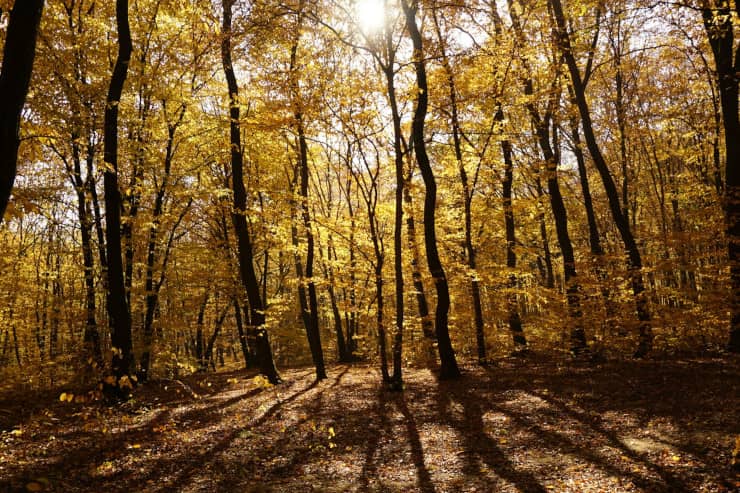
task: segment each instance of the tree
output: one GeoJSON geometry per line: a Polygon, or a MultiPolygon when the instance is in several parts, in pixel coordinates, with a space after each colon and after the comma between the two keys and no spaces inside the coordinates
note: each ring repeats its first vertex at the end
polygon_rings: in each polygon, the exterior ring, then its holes
{"type": "Polygon", "coordinates": [[[423,39],[416,22],[416,14],[418,10],[418,1],[414,0],[409,4],[402,0],[402,4],[408,32],[413,44],[413,63],[415,68],[417,89],[416,103],[412,127],[412,137],[416,159],[426,187],[424,207],[424,235],[428,267],[433,278],[437,295],[437,304],[435,318],[435,329],[440,359],[440,379],[459,379],[460,374],[449,334],[448,321],[448,314],[450,302],[448,284],[438,251],[435,224],[436,194],[437,188],[433,171],[426,150],[424,127],[429,97],[423,47],[423,39]]]}
{"type": "Polygon", "coordinates": [[[570,36],[566,26],[566,20],[560,0],[550,0],[550,4],[553,10],[559,45],[568,68],[588,150],[601,177],[607,196],[612,217],[619,231],[627,256],[631,279],[631,283],[637,311],[637,315],[640,322],[638,347],[634,353],[635,357],[644,357],[651,351],[653,338],[651,323],[651,317],[647,300],[642,272],[642,260],[641,255],[628,221],[620,204],[619,197],[613,178],[596,139],[586,95],[584,82],[571,45],[570,36]]]}
{"type": "Polygon", "coordinates": [[[229,94],[230,142],[230,151],[234,208],[232,214],[232,219],[237,239],[239,268],[243,286],[246,291],[250,309],[250,320],[255,332],[256,353],[260,370],[272,384],[277,384],[281,381],[274,364],[268,333],[265,327],[265,312],[259,284],[255,273],[252,243],[247,225],[247,196],[244,184],[243,163],[240,128],[240,110],[239,91],[233,67],[231,49],[232,29],[232,10],[235,0],[221,0],[223,9],[221,54],[223,69],[227,82],[229,94]]]}
{"type": "Polygon", "coordinates": [[[483,316],[480,291],[480,283],[477,272],[476,256],[477,252],[473,243],[472,220],[472,206],[475,184],[475,179],[470,181],[463,156],[462,147],[463,132],[461,127],[458,104],[458,93],[455,80],[455,76],[440,25],[436,5],[432,11],[432,17],[437,35],[443,68],[447,79],[449,104],[449,111],[452,129],[452,142],[463,194],[464,226],[464,241],[466,258],[470,273],[470,285],[474,316],[474,325],[476,337],[478,360],[482,365],[486,360],[486,347],[483,316]]]}
{"type": "Polygon", "coordinates": [[[133,349],[131,327],[131,317],[125,289],[121,245],[121,198],[118,180],[118,123],[119,107],[132,51],[132,42],[129,24],[128,0],[116,0],[116,16],[118,39],[118,53],[111,77],[106,103],[104,119],[104,184],[105,196],[108,291],[106,301],[111,333],[111,342],[113,350],[112,369],[115,380],[115,394],[125,398],[132,384],[129,376],[133,368],[133,349]]]}
{"type": "Polygon", "coordinates": [[[316,373],[317,381],[327,378],[326,373],[322,348],[321,344],[316,286],[313,276],[315,249],[315,240],[309,205],[309,173],[308,150],[305,131],[304,113],[299,92],[299,70],[297,66],[297,59],[304,14],[300,6],[296,15],[295,38],[290,48],[290,89],[293,108],[294,128],[297,139],[297,176],[299,180],[300,209],[306,241],[305,281],[304,271],[300,264],[300,257],[296,254],[296,265],[299,284],[298,291],[302,316],[316,373]]]}
{"type": "Polygon", "coordinates": [[[701,11],[704,24],[715,62],[717,82],[720,95],[725,145],[725,187],[724,205],[730,267],[730,333],[728,343],[728,349],[733,352],[740,352],[740,120],[738,103],[740,75],[740,43],[736,47],[734,40],[735,25],[740,14],[740,2],[734,1],[735,12],[733,16],[731,0],[701,0],[701,11]]]}
{"type": "Polygon", "coordinates": [[[21,112],[28,92],[35,55],[37,34],[45,0],[16,1],[10,12],[3,54],[2,66],[0,70],[0,107],[0,223],[5,213],[16,176],[18,148],[20,143],[19,134],[21,112]]]}

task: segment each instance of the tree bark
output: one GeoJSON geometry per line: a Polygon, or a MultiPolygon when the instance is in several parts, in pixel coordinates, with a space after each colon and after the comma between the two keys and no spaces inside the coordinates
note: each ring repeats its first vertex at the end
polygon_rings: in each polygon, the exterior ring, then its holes
{"type": "MultiPolygon", "coordinates": [[[[607,196],[611,212],[627,253],[628,268],[630,273],[632,289],[639,323],[639,342],[634,357],[645,357],[652,348],[653,337],[651,323],[651,316],[645,292],[644,282],[642,274],[642,259],[627,218],[622,211],[618,192],[612,175],[597,143],[585,91],[585,87],[571,47],[570,36],[567,29],[565,18],[560,0],[549,0],[553,10],[559,42],[559,46],[568,67],[575,97],[581,119],[585,140],[595,166],[599,173],[607,196]]],[[[740,269],[737,276],[740,283],[740,269]]]]}
{"type": "MultiPolygon", "coordinates": [[[[327,291],[329,296],[337,342],[337,357],[339,362],[346,363],[352,361],[347,350],[347,346],[344,335],[341,315],[337,299],[336,288],[336,281],[334,273],[334,269],[331,263],[337,259],[332,257],[335,252],[332,235],[329,235],[326,250],[326,261],[322,261],[322,265],[324,273],[328,280],[327,291]]],[[[321,249],[319,246],[319,255],[323,258],[321,249]]]]}
{"type": "Polygon", "coordinates": [[[104,119],[104,159],[105,163],[104,180],[106,220],[106,255],[108,263],[108,282],[107,305],[113,351],[112,370],[116,380],[115,393],[120,397],[128,397],[129,376],[133,365],[131,318],[125,290],[122,256],[121,227],[121,197],[118,182],[118,113],[122,91],[126,80],[132,49],[132,43],[129,25],[128,0],[116,0],[116,14],[118,37],[118,53],[109,86],[104,119]]]}
{"type": "Polygon", "coordinates": [[[245,332],[244,327],[240,304],[236,296],[234,296],[232,300],[232,305],[234,310],[234,314],[240,345],[245,363],[245,369],[250,369],[253,365],[253,360],[248,343],[247,336],[245,332]]]}
{"type": "MultiPolygon", "coordinates": [[[[740,74],[740,44],[734,47],[734,23],[729,0],[703,0],[702,5],[703,20],[715,61],[725,136],[726,172],[724,205],[730,267],[730,293],[729,300],[731,316],[728,350],[736,353],[740,352],[740,120],[738,103],[740,74]]],[[[740,2],[735,1],[736,14],[740,16],[740,2]]]]}
{"type": "Polygon", "coordinates": [[[10,13],[5,39],[0,77],[0,140],[0,224],[7,207],[17,171],[17,156],[20,142],[19,135],[21,113],[28,91],[35,56],[37,35],[41,16],[44,4],[44,0],[24,0],[16,1],[10,13]]]}
{"type": "MultiPolygon", "coordinates": [[[[516,242],[515,227],[515,221],[512,203],[513,173],[512,147],[509,139],[503,139],[500,144],[504,161],[504,176],[502,182],[502,196],[505,225],[506,243],[507,267],[509,271],[508,288],[514,290],[517,286],[517,278],[515,272],[517,260],[515,249],[516,242]]],[[[522,351],[527,345],[518,308],[516,293],[512,292],[507,295],[508,324],[514,343],[515,351],[522,351]]],[[[504,120],[504,114],[500,106],[496,112],[495,119],[501,124],[504,120]]]]}
{"type": "Polygon", "coordinates": [[[205,313],[208,303],[210,295],[210,285],[206,290],[203,300],[199,308],[196,325],[195,346],[195,353],[199,371],[205,371],[207,368],[205,358],[205,338],[204,333],[205,313]]]}
{"type": "Polygon", "coordinates": [[[393,365],[392,388],[396,390],[402,390],[402,363],[404,320],[404,290],[403,267],[403,194],[405,177],[404,168],[403,136],[401,126],[401,120],[398,107],[395,84],[395,51],[393,37],[389,27],[385,27],[386,47],[388,58],[383,69],[386,78],[388,99],[391,107],[391,115],[393,122],[393,143],[396,187],[394,195],[394,263],[395,285],[395,324],[393,346],[393,365]]]}
{"type": "Polygon", "coordinates": [[[432,318],[430,317],[427,299],[420,269],[420,255],[416,232],[416,225],[413,210],[413,200],[410,188],[411,184],[412,173],[410,171],[406,178],[404,186],[404,201],[407,210],[406,224],[409,247],[411,254],[412,279],[417,301],[418,310],[421,321],[422,332],[425,338],[431,340],[435,339],[434,326],[432,318]]]}
{"type": "Polygon", "coordinates": [[[268,335],[265,327],[265,315],[263,302],[253,263],[254,259],[252,244],[246,220],[247,196],[244,184],[243,160],[240,131],[240,112],[238,88],[232,62],[231,51],[231,38],[232,8],[235,0],[222,0],[223,12],[221,53],[223,68],[229,91],[230,139],[233,196],[234,204],[232,219],[237,240],[240,275],[249,302],[250,314],[250,322],[255,331],[256,352],[260,370],[272,384],[280,383],[281,379],[275,367],[268,335]]]}
{"type": "Polygon", "coordinates": [[[461,129],[458,112],[457,92],[454,75],[449,59],[439,23],[435,10],[433,10],[432,15],[441,51],[442,65],[446,75],[447,81],[454,151],[463,192],[464,228],[464,242],[467,261],[471,273],[470,278],[471,295],[474,311],[474,330],[476,337],[478,362],[484,365],[486,361],[486,348],[482,307],[480,296],[480,285],[476,271],[476,250],[473,244],[472,235],[472,213],[471,209],[473,194],[463,159],[461,141],[461,129]]]}
{"type": "MultiPolygon", "coordinates": [[[[139,378],[145,381],[149,376],[153,338],[153,327],[155,314],[159,303],[159,295],[163,282],[155,283],[154,278],[155,265],[160,257],[157,253],[161,220],[164,210],[164,203],[169,184],[175,145],[174,139],[177,128],[182,123],[185,112],[184,104],[179,111],[177,120],[173,123],[168,123],[168,135],[164,160],[164,175],[155,195],[154,207],[152,213],[152,219],[148,237],[145,282],[145,311],[143,333],[143,349],[140,365],[139,378]]],[[[166,272],[162,265],[161,280],[163,280],[166,272]]],[[[179,220],[174,227],[178,228],[179,220]]],[[[164,251],[167,256],[168,251],[164,251]]]]}
{"type": "Polygon", "coordinates": [[[449,335],[448,318],[450,299],[447,279],[438,253],[435,223],[436,195],[436,180],[427,154],[424,133],[424,127],[428,104],[428,88],[422,38],[416,22],[416,15],[418,8],[418,1],[414,0],[409,4],[402,0],[402,5],[405,16],[407,29],[413,44],[413,62],[416,74],[417,90],[416,105],[412,125],[412,133],[415,155],[426,187],[424,209],[425,245],[429,270],[433,278],[437,294],[437,304],[435,316],[435,329],[440,359],[440,379],[455,379],[461,376],[449,335]]]}
{"type": "Polygon", "coordinates": [[[90,204],[87,198],[86,193],[90,186],[94,186],[93,177],[88,175],[84,181],[82,177],[80,148],[77,142],[78,134],[74,131],[71,136],[72,140],[72,151],[73,169],[72,178],[77,197],[77,210],[80,223],[81,241],[85,282],[85,295],[86,321],[83,339],[89,356],[98,368],[102,368],[103,360],[100,337],[96,317],[96,293],[94,273],[94,261],[92,239],[93,222],[91,216],[90,204]]]}
{"type": "MultiPolygon", "coordinates": [[[[318,306],[315,282],[313,278],[313,269],[315,250],[314,236],[308,203],[309,197],[309,174],[308,151],[303,118],[303,114],[299,100],[297,73],[297,52],[300,35],[299,32],[291,48],[290,67],[291,87],[294,109],[294,123],[298,139],[298,163],[300,183],[300,207],[306,241],[305,288],[302,288],[304,280],[303,276],[299,276],[299,296],[305,297],[307,290],[308,300],[302,300],[301,307],[305,329],[313,361],[316,371],[316,379],[321,380],[327,378],[320,336],[320,331],[318,315],[318,306]]],[[[300,29],[300,18],[296,29],[300,29]]]]}
{"type": "MultiPolygon", "coordinates": [[[[577,355],[588,350],[585,334],[582,324],[582,314],[580,306],[580,288],[578,283],[573,246],[569,235],[567,212],[560,188],[558,175],[559,153],[557,145],[554,150],[550,140],[551,136],[550,127],[561,92],[556,90],[559,77],[559,67],[552,67],[555,72],[545,111],[542,115],[533,101],[526,104],[544,160],[545,176],[555,224],[556,234],[563,258],[563,273],[571,326],[570,335],[572,352],[577,355]]],[[[534,85],[527,62],[523,60],[525,74],[522,79],[525,96],[534,96],[534,85]]],[[[516,10],[510,4],[512,23],[520,44],[525,46],[526,40],[516,10]]],[[[553,125],[553,139],[555,139],[557,126],[553,125]]]]}
{"type": "Polygon", "coordinates": [[[205,350],[204,357],[205,365],[204,372],[209,365],[215,370],[215,362],[213,354],[213,348],[222,328],[229,309],[229,303],[226,304],[216,319],[213,332],[208,340],[205,350]]]}

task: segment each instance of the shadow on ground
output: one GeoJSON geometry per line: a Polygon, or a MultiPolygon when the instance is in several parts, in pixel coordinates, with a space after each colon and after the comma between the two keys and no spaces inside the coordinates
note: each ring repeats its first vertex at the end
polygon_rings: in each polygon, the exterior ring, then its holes
{"type": "Polygon", "coordinates": [[[740,365],[735,358],[676,361],[612,362],[592,367],[552,361],[503,360],[493,368],[468,367],[460,381],[438,382],[428,370],[407,371],[404,393],[385,391],[376,370],[367,366],[335,366],[327,380],[316,383],[310,370],[286,372],[286,384],[271,388],[256,387],[251,380],[216,377],[215,390],[198,398],[165,400],[149,396],[126,408],[83,406],[71,412],[39,412],[17,425],[20,432],[1,434],[0,491],[23,491],[32,481],[47,491],[225,491],[324,492],[579,491],[650,492],[735,491],[740,481],[729,468],[734,437],[740,434],[740,365]]]}

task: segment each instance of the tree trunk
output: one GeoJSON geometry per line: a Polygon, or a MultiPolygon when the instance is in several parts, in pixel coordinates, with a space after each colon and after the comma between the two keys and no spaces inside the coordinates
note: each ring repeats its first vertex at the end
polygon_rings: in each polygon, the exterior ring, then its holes
{"type": "MultiPolygon", "coordinates": [[[[544,269],[541,271],[545,274],[543,279],[545,287],[549,289],[554,289],[555,284],[553,267],[552,262],[552,256],[549,244],[549,239],[544,211],[543,210],[538,213],[538,217],[540,228],[540,233],[543,251],[544,269]]],[[[536,188],[538,201],[541,201],[544,196],[544,192],[539,174],[535,177],[536,183],[536,188]]]]}
{"type": "MultiPolygon", "coordinates": [[[[649,353],[652,348],[653,337],[651,323],[651,318],[642,275],[642,260],[639,250],[628,221],[622,211],[618,192],[607,164],[601,152],[595,136],[589,108],[585,92],[585,87],[572,48],[564,14],[560,0],[550,0],[556,23],[559,45],[568,67],[579,112],[587,146],[601,178],[608,199],[611,212],[627,253],[632,289],[635,300],[637,314],[639,322],[639,344],[633,356],[638,357],[643,357],[649,353]]],[[[740,269],[737,276],[740,284],[740,269]]]]}
{"type": "Polygon", "coordinates": [[[71,135],[72,141],[72,153],[73,167],[72,178],[77,197],[77,206],[78,218],[80,222],[81,242],[85,283],[85,295],[86,321],[83,339],[89,356],[97,368],[101,370],[103,363],[103,358],[100,338],[96,318],[96,294],[94,272],[94,261],[92,239],[92,232],[93,224],[89,202],[86,193],[90,186],[94,186],[93,177],[88,175],[84,181],[82,177],[80,148],[78,142],[79,136],[76,131],[71,135]]]}
{"type": "MultiPolygon", "coordinates": [[[[523,350],[527,345],[518,308],[517,297],[513,290],[517,288],[517,278],[515,272],[517,262],[515,248],[516,243],[515,228],[515,221],[512,203],[513,173],[512,147],[509,139],[503,139],[500,143],[504,160],[504,177],[502,181],[502,194],[505,226],[506,242],[507,268],[509,272],[509,288],[512,292],[507,295],[508,321],[516,352],[523,350]]],[[[494,117],[501,124],[504,120],[504,113],[500,107],[494,117]]]]}
{"type": "Polygon", "coordinates": [[[479,282],[476,271],[476,252],[472,239],[472,213],[471,209],[473,194],[463,159],[461,141],[461,130],[458,112],[457,93],[453,71],[446,50],[445,41],[443,37],[436,12],[433,8],[432,15],[441,51],[442,63],[447,79],[449,103],[450,104],[453,145],[463,193],[464,225],[464,243],[468,266],[471,274],[471,295],[474,311],[474,331],[476,335],[478,362],[483,365],[486,361],[486,349],[481,299],[479,282]]]}
{"type": "Polygon", "coordinates": [[[195,350],[196,359],[198,362],[198,371],[205,371],[207,368],[205,356],[205,338],[204,333],[205,313],[209,299],[210,293],[210,287],[207,287],[204,297],[199,309],[196,323],[195,350]]]}
{"type": "Polygon", "coordinates": [[[396,187],[394,197],[394,263],[395,285],[395,305],[396,310],[393,349],[393,366],[392,389],[397,390],[402,390],[402,363],[404,319],[404,290],[403,267],[403,202],[404,178],[404,156],[402,143],[403,139],[401,125],[401,120],[398,108],[395,85],[395,50],[393,46],[393,38],[388,27],[386,29],[386,43],[389,60],[384,68],[387,84],[387,90],[393,124],[393,140],[396,187]]]}
{"type": "MultiPolygon", "coordinates": [[[[740,120],[738,102],[740,74],[740,46],[734,47],[734,23],[729,0],[703,0],[702,5],[703,20],[715,61],[725,134],[726,173],[725,190],[725,216],[730,267],[730,293],[729,300],[731,316],[728,350],[736,353],[740,352],[740,120]]],[[[735,1],[736,14],[740,16],[740,2],[735,1]]]]}
{"type": "Polygon", "coordinates": [[[337,358],[339,362],[346,363],[350,361],[345,340],[341,315],[337,299],[336,288],[336,281],[334,273],[334,269],[331,264],[333,259],[332,255],[334,251],[333,238],[331,233],[328,238],[328,243],[326,249],[326,255],[324,256],[320,243],[318,247],[321,260],[321,264],[324,275],[327,279],[327,293],[329,297],[337,342],[337,358]]]}
{"type": "MultiPolygon", "coordinates": [[[[214,331],[209,339],[205,349],[205,355],[204,359],[206,363],[206,371],[209,364],[215,371],[215,363],[213,353],[213,348],[222,328],[224,322],[230,305],[227,303],[217,318],[214,325],[214,331]]],[[[221,359],[223,360],[222,354],[220,354],[221,359]]]]}
{"type": "Polygon", "coordinates": [[[125,290],[122,256],[121,227],[121,197],[118,182],[118,112],[121,96],[126,79],[132,48],[132,43],[129,25],[128,0],[116,0],[116,13],[118,37],[118,54],[111,78],[104,117],[104,156],[105,166],[104,179],[106,222],[106,255],[108,263],[108,282],[107,305],[113,351],[112,368],[116,381],[115,393],[120,397],[128,397],[129,376],[133,365],[131,318],[125,290]]]}
{"type": "Polygon", "coordinates": [[[232,302],[237,330],[239,338],[239,341],[245,363],[245,369],[250,369],[253,365],[253,361],[248,343],[247,337],[244,328],[240,305],[236,296],[233,296],[232,302]]]}
{"type": "Polygon", "coordinates": [[[16,1],[10,13],[5,39],[0,77],[0,149],[0,221],[1,223],[12,191],[17,169],[17,156],[20,142],[19,133],[22,109],[24,105],[28,90],[35,56],[37,33],[44,4],[44,0],[23,0],[16,1]]]}
{"type": "Polygon", "coordinates": [[[404,194],[404,201],[406,205],[407,213],[406,225],[407,229],[409,248],[412,256],[411,260],[412,278],[414,289],[416,296],[422,331],[425,338],[431,340],[435,339],[434,326],[432,319],[429,314],[429,310],[420,268],[420,255],[416,232],[416,226],[413,211],[413,201],[410,188],[412,175],[410,171],[405,179],[404,194]]]}
{"type": "Polygon", "coordinates": [[[424,128],[428,102],[428,89],[421,34],[416,23],[417,0],[412,1],[411,5],[402,0],[402,5],[406,20],[406,25],[414,47],[413,58],[418,92],[412,126],[412,134],[416,159],[424,181],[426,190],[425,194],[424,213],[425,245],[429,270],[434,280],[437,296],[437,304],[435,316],[435,328],[440,359],[440,379],[460,378],[460,373],[450,339],[448,325],[448,316],[450,301],[447,279],[438,253],[435,223],[436,195],[436,184],[434,174],[426,150],[424,128]]]}
{"type": "Polygon", "coordinates": [[[327,259],[329,265],[325,265],[326,274],[330,283],[327,288],[330,298],[337,340],[338,361],[345,363],[353,362],[353,358],[349,348],[349,344],[345,336],[343,320],[339,306],[336,277],[335,278],[334,268],[330,265],[332,261],[336,262],[338,259],[332,236],[329,234],[329,243],[327,247],[327,259]]]}
{"type": "MultiPolygon", "coordinates": [[[[297,70],[297,57],[303,13],[299,10],[296,31],[296,36],[290,50],[290,85],[293,108],[294,123],[297,136],[298,157],[298,175],[300,179],[300,207],[306,242],[305,288],[303,288],[304,278],[299,275],[299,293],[304,324],[311,353],[316,372],[316,379],[321,380],[327,378],[324,361],[323,350],[321,345],[316,288],[313,276],[313,267],[315,251],[315,245],[313,229],[308,202],[309,198],[309,172],[308,153],[303,116],[300,100],[298,75],[297,70]],[[308,297],[306,301],[306,290],[308,297]]],[[[296,254],[296,261],[299,262],[299,256],[296,254]]]]}
{"type": "Polygon", "coordinates": [[[571,350],[576,356],[588,350],[585,333],[582,325],[582,313],[580,307],[580,289],[577,278],[574,253],[568,230],[568,224],[567,213],[559,184],[556,158],[549,141],[549,131],[542,121],[536,124],[536,131],[545,162],[548,189],[552,211],[555,221],[556,233],[563,258],[563,270],[567,301],[569,309],[569,317],[574,325],[571,329],[570,337],[571,341],[571,350]]]}
{"type": "Polygon", "coordinates": [[[154,283],[154,269],[158,259],[157,248],[165,197],[168,187],[174,152],[174,138],[177,127],[183,121],[185,110],[184,105],[180,111],[178,121],[174,124],[168,124],[168,137],[165,151],[164,166],[164,175],[162,181],[156,193],[147,246],[147,252],[145,282],[145,312],[143,332],[143,349],[140,365],[139,378],[143,381],[147,380],[150,367],[152,346],[154,317],[159,303],[159,294],[162,283],[154,283]]]}
{"type": "Polygon", "coordinates": [[[232,218],[237,240],[240,274],[250,307],[250,322],[256,332],[256,352],[260,370],[273,385],[282,381],[275,367],[267,331],[264,329],[265,319],[264,307],[253,263],[254,257],[246,218],[247,196],[244,184],[242,151],[240,131],[240,113],[238,89],[231,58],[231,34],[232,6],[236,0],[222,0],[223,12],[221,53],[223,67],[229,91],[230,139],[233,196],[234,194],[234,207],[232,218]]]}
{"type": "MultiPolygon", "coordinates": [[[[605,267],[605,259],[595,215],[583,150],[580,135],[578,118],[574,115],[570,118],[571,136],[573,143],[573,152],[576,158],[582,194],[588,223],[590,251],[595,261],[595,272],[601,286],[601,293],[604,303],[606,316],[602,325],[610,330],[616,322],[614,304],[611,298],[611,290],[608,284],[608,277],[605,267]]],[[[576,106],[572,96],[572,89],[569,85],[569,90],[571,94],[572,104],[576,106]]]]}

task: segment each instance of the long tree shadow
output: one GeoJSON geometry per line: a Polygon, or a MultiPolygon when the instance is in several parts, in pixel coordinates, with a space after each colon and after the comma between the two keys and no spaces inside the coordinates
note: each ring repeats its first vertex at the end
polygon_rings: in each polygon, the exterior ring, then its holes
{"type": "Polygon", "coordinates": [[[234,481],[243,478],[250,478],[245,481],[250,488],[269,483],[270,476],[293,475],[300,465],[310,460],[310,448],[299,453],[291,453],[289,449],[296,448],[295,437],[285,429],[279,440],[266,442],[261,438],[270,436],[269,430],[260,430],[273,418],[281,419],[281,412],[311,390],[320,389],[311,399],[309,403],[302,403],[303,417],[292,424],[292,428],[297,428],[318,415],[322,405],[324,392],[337,386],[349,369],[345,368],[329,383],[314,380],[304,388],[286,398],[279,399],[258,417],[250,421],[247,427],[235,435],[240,436],[245,432],[249,435],[250,445],[261,447],[260,454],[244,454],[241,450],[231,455],[237,457],[236,462],[231,458],[223,459],[224,453],[232,444],[236,436],[209,451],[208,456],[200,465],[182,474],[179,481],[167,485],[178,489],[186,481],[206,468],[211,471],[210,484],[217,491],[226,491],[235,488],[234,481]],[[279,457],[269,457],[271,451],[279,453],[279,457]],[[278,466],[272,459],[281,459],[278,466]],[[217,473],[223,473],[220,478],[217,473]],[[256,481],[257,476],[260,480],[256,481]]]}
{"type": "MultiPolygon", "coordinates": [[[[127,445],[147,443],[151,450],[159,449],[157,438],[166,441],[166,433],[152,433],[158,428],[168,428],[172,432],[181,425],[193,432],[210,427],[218,428],[225,417],[223,410],[239,402],[257,395],[264,389],[249,390],[230,398],[216,401],[209,405],[179,413],[169,407],[158,413],[151,419],[135,427],[128,426],[121,431],[103,434],[99,430],[89,431],[77,431],[64,437],[65,450],[51,459],[32,462],[24,467],[14,468],[0,482],[0,491],[11,491],[30,478],[40,477],[64,484],[71,473],[75,475],[75,482],[82,490],[103,488],[110,491],[131,491],[136,489],[142,480],[158,484],[160,475],[174,473],[173,484],[178,485],[191,476],[208,457],[226,448],[239,434],[243,428],[236,427],[220,437],[213,447],[204,448],[196,445],[198,452],[189,454],[194,447],[179,447],[162,456],[158,459],[153,458],[144,463],[145,470],[135,479],[130,478],[130,471],[121,470],[102,477],[88,472],[93,465],[103,460],[110,462],[131,453],[127,445]]],[[[295,399],[316,385],[313,383],[276,403],[250,424],[255,426],[267,419],[282,405],[295,399]]]]}
{"type": "MultiPolygon", "coordinates": [[[[521,429],[525,429],[537,437],[537,446],[554,450],[561,454],[569,454],[580,458],[607,472],[612,476],[617,477],[628,478],[637,486],[646,491],[659,492],[687,491],[682,487],[675,489],[670,485],[642,475],[634,471],[611,464],[606,457],[594,450],[576,442],[561,433],[548,430],[534,419],[521,412],[517,412],[505,407],[493,406],[491,410],[504,414],[509,417],[511,422],[515,424],[521,429]]],[[[680,485],[680,483],[672,479],[672,483],[680,485]]]]}
{"type": "MultiPolygon", "coordinates": [[[[678,436],[696,428],[697,418],[707,411],[708,402],[716,395],[732,395],[732,389],[738,386],[728,377],[738,370],[711,363],[702,363],[696,366],[688,363],[667,361],[630,364],[614,362],[598,367],[558,367],[556,372],[545,373],[536,368],[509,370],[489,370],[482,381],[491,389],[499,388],[515,395],[528,395],[547,405],[538,408],[536,416],[512,409],[512,405],[496,405],[492,410],[508,415],[516,426],[536,433],[541,442],[551,448],[568,452],[591,463],[612,475],[629,479],[637,486],[646,490],[671,492],[691,491],[691,469],[681,468],[674,470],[651,460],[649,453],[631,449],[619,435],[639,434],[653,419],[662,420],[676,427],[678,436]],[[586,432],[595,435],[598,447],[570,439],[563,417],[585,427],[586,432]],[[604,415],[615,416],[613,426],[605,426],[610,418],[601,419],[604,415]],[[620,422],[619,416],[627,416],[631,424],[626,426],[620,422]],[[598,450],[602,446],[612,450],[604,454],[598,450]],[[558,431],[552,431],[555,423],[558,431]],[[627,467],[631,463],[638,467],[627,467]]],[[[708,459],[706,451],[683,446],[703,458],[708,470],[716,470],[718,483],[731,490],[734,486],[722,478],[722,471],[708,459]]],[[[731,404],[721,430],[731,436],[726,424],[733,423],[729,428],[738,428],[732,414],[738,411],[731,404]]],[[[737,403],[737,392],[733,401],[737,403]]]]}
{"type": "MultiPolygon", "coordinates": [[[[467,397],[463,395],[459,396],[462,402],[475,402],[478,398],[492,403],[488,410],[505,415],[518,429],[527,431],[537,437],[537,443],[532,446],[545,447],[561,454],[570,454],[586,461],[616,477],[628,478],[637,486],[647,491],[664,492],[678,492],[687,491],[683,485],[669,472],[659,467],[627,448],[612,435],[613,440],[609,439],[609,433],[602,429],[594,429],[586,417],[564,411],[571,411],[563,405],[560,409],[563,413],[591,428],[607,440],[607,444],[611,445],[620,451],[624,456],[642,464],[659,475],[662,481],[657,481],[631,470],[614,465],[604,456],[592,448],[576,442],[561,432],[552,431],[543,425],[544,418],[548,416],[560,423],[559,427],[563,427],[562,417],[556,413],[538,408],[535,415],[519,412],[508,406],[496,404],[492,397],[485,398],[486,392],[478,391],[476,396],[467,397]]],[[[533,395],[547,402],[546,394],[533,392],[528,384],[513,386],[518,388],[515,392],[533,395]]],[[[499,381],[492,383],[490,373],[484,377],[482,384],[493,387],[500,385],[499,381]]],[[[470,407],[478,407],[473,403],[470,407]]]]}
{"type": "MultiPolygon", "coordinates": [[[[658,486],[669,492],[688,492],[692,490],[685,485],[683,480],[665,468],[651,461],[647,453],[640,453],[627,446],[619,436],[614,432],[605,428],[598,419],[587,413],[577,411],[569,407],[560,400],[542,392],[530,391],[529,394],[543,400],[561,413],[586,426],[604,439],[610,446],[619,451],[622,456],[630,459],[634,462],[641,464],[648,470],[658,475],[662,480],[664,484],[658,486]]],[[[729,491],[735,486],[720,477],[720,480],[729,491]]],[[[670,443],[668,445],[687,450],[680,444],[670,443]]],[[[633,477],[633,481],[644,482],[640,477],[633,477]]],[[[653,484],[646,484],[645,486],[657,487],[653,484]]],[[[692,453],[696,454],[696,449],[692,453]]]]}
{"type": "Polygon", "coordinates": [[[493,439],[485,432],[484,411],[480,404],[481,395],[472,395],[468,381],[451,383],[447,382],[440,383],[437,390],[438,406],[442,422],[448,421],[453,423],[457,422],[456,430],[462,436],[466,463],[463,471],[470,476],[475,476],[480,469],[474,458],[479,460],[500,477],[516,486],[520,491],[536,493],[546,493],[547,489],[541,484],[535,475],[518,467],[514,463],[493,439]],[[463,424],[451,416],[447,409],[451,402],[462,404],[463,424]]]}
{"type": "Polygon", "coordinates": [[[411,455],[415,468],[420,490],[425,493],[434,493],[436,490],[429,471],[426,467],[424,453],[420,437],[415,418],[409,409],[404,394],[394,394],[394,402],[403,416],[406,429],[407,436],[411,450],[411,455]]]}
{"type": "MultiPolygon", "coordinates": [[[[180,491],[194,475],[204,470],[204,466],[218,460],[219,455],[223,453],[245,430],[249,431],[258,427],[278,412],[281,408],[294,401],[309,391],[317,387],[317,382],[313,381],[308,385],[295,392],[288,397],[277,401],[260,416],[250,421],[247,425],[236,427],[211,446],[206,448],[195,454],[187,456],[188,465],[180,469],[174,478],[152,491],[180,491]]],[[[159,467],[152,467],[151,472],[147,479],[154,479],[154,475],[159,473],[159,467]]]]}
{"type": "Polygon", "coordinates": [[[379,446],[381,437],[390,433],[390,425],[387,413],[388,407],[386,394],[383,389],[379,389],[377,396],[377,401],[374,409],[376,418],[375,422],[371,421],[367,424],[370,438],[366,446],[365,450],[363,466],[360,475],[360,491],[366,492],[370,491],[371,483],[371,478],[377,478],[378,474],[377,464],[374,456],[379,453],[379,446]]]}
{"type": "MultiPolygon", "coordinates": [[[[299,468],[310,461],[325,446],[322,441],[326,436],[318,436],[321,432],[325,432],[324,428],[317,429],[315,421],[320,418],[325,392],[337,387],[350,368],[346,367],[329,383],[315,381],[299,394],[294,395],[267,410],[259,419],[252,422],[251,428],[259,435],[259,428],[267,423],[272,416],[281,419],[280,410],[290,412],[285,406],[294,402],[310,390],[323,386],[309,401],[300,403],[301,412],[298,419],[289,423],[289,427],[284,424],[279,439],[265,443],[261,452],[276,451],[277,455],[271,457],[267,455],[237,453],[235,459],[220,461],[215,457],[210,462],[215,469],[225,471],[222,478],[214,480],[213,491],[229,491],[236,487],[235,483],[246,483],[244,488],[261,490],[269,488],[270,483],[278,481],[282,478],[300,476],[299,468]],[[303,433],[310,421],[314,424],[314,442],[308,441],[303,433]]],[[[266,437],[271,430],[265,430],[266,437]]]]}

